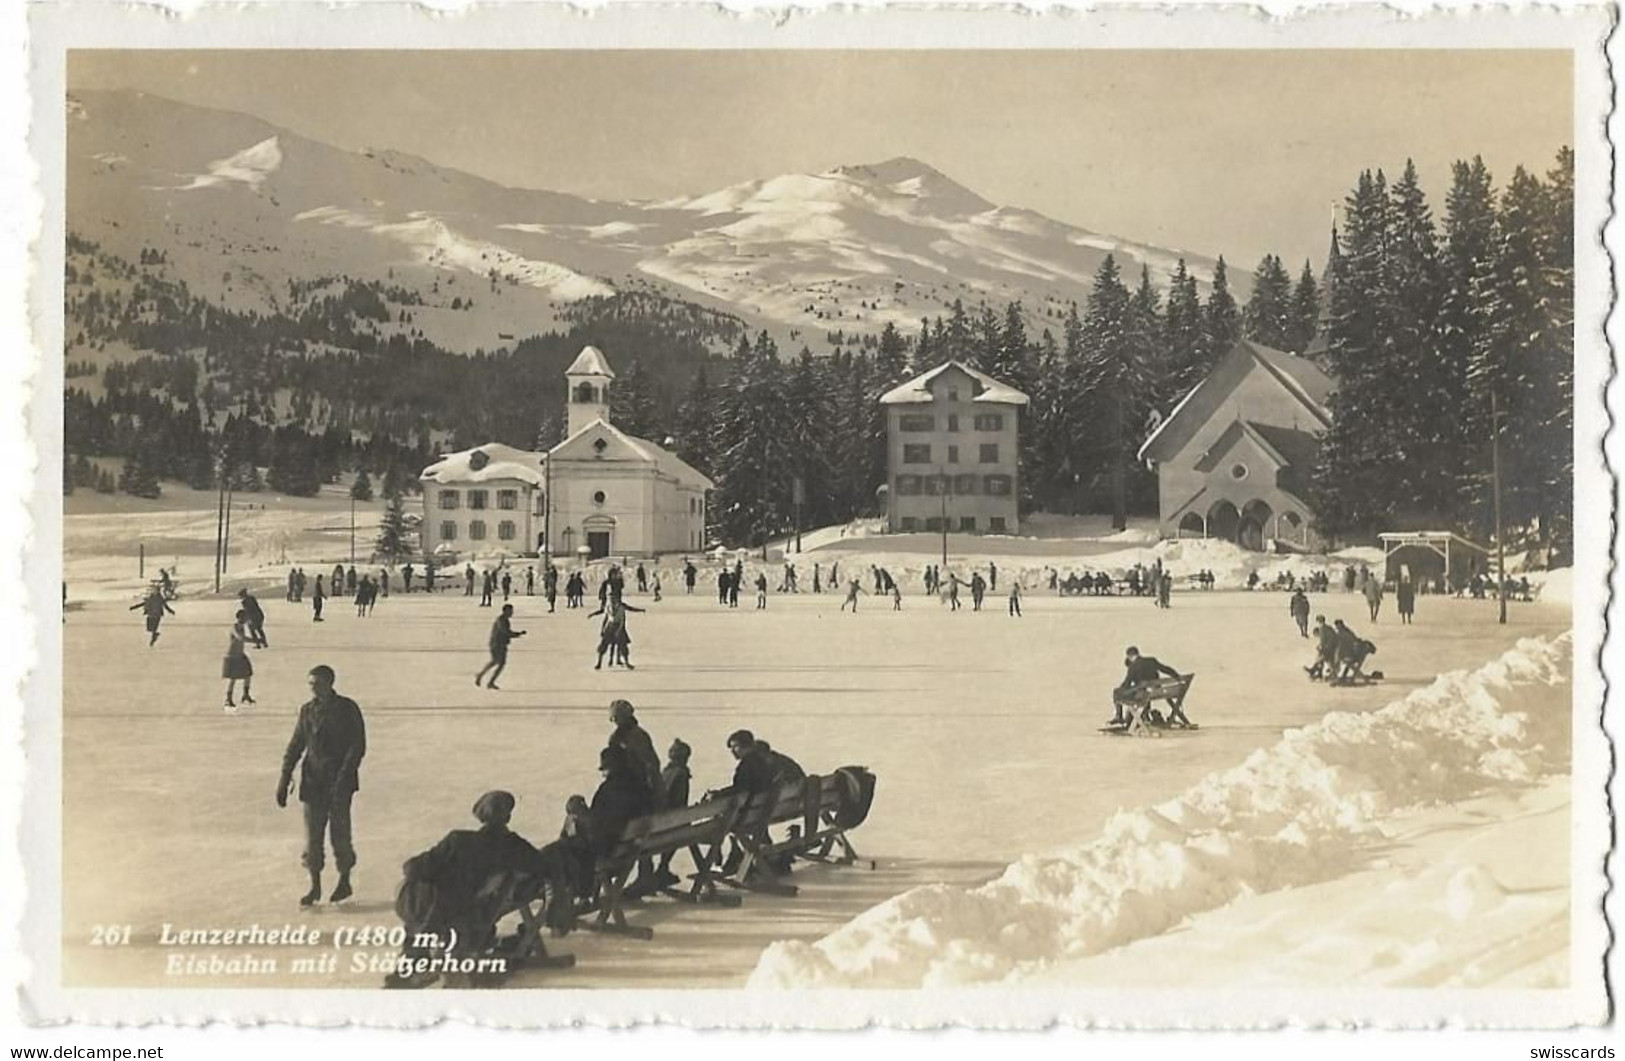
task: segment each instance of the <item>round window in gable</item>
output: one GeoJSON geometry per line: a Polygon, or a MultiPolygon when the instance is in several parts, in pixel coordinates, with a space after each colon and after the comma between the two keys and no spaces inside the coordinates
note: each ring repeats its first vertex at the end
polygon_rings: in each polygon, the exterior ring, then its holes
{"type": "Polygon", "coordinates": [[[604,438],[600,437],[594,440],[593,446],[595,453],[601,456],[607,448],[607,442],[604,438]]]}
{"type": "Polygon", "coordinates": [[[488,465],[490,460],[489,455],[482,450],[476,450],[471,455],[469,459],[469,464],[472,471],[480,471],[488,465]]]}
{"type": "Polygon", "coordinates": [[[603,505],[606,500],[606,496],[605,492],[600,490],[595,492],[593,495],[593,502],[597,505],[603,505]]]}
{"type": "Polygon", "coordinates": [[[1229,469],[1233,479],[1240,480],[1246,479],[1249,473],[1246,465],[1241,463],[1236,463],[1229,469]]]}

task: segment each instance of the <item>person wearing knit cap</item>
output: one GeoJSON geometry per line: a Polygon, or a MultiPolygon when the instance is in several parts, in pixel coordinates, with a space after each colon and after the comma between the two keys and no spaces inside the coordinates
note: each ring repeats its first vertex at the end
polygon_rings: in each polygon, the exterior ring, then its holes
{"type": "Polygon", "coordinates": [[[628,822],[654,811],[654,796],[643,775],[633,764],[624,748],[611,745],[600,752],[599,770],[603,778],[590,803],[598,857],[608,853],[620,839],[628,822]]]}
{"type": "MultiPolygon", "coordinates": [[[[420,957],[455,940],[450,952],[455,956],[478,956],[488,951],[495,939],[496,923],[516,897],[545,896],[549,903],[567,900],[570,885],[531,843],[507,828],[517,801],[511,793],[497,789],[483,794],[473,805],[472,814],[481,823],[479,829],[452,829],[437,845],[403,863],[403,882],[397,895],[396,910],[405,928],[405,956],[420,957]]],[[[418,987],[434,981],[435,974],[419,978],[390,975],[386,987],[418,987]]]]}
{"type": "Polygon", "coordinates": [[[607,741],[609,747],[623,749],[627,754],[629,766],[636,772],[657,801],[656,809],[660,809],[660,795],[663,790],[661,762],[651,737],[638,723],[633,705],[625,699],[617,699],[610,704],[609,717],[615,727],[607,741]]]}

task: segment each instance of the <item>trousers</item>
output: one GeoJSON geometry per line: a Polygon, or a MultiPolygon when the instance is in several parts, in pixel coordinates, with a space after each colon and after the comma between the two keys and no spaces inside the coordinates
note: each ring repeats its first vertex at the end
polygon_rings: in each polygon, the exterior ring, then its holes
{"type": "Polygon", "coordinates": [[[319,872],[325,865],[325,843],[330,835],[335,864],[341,872],[347,872],[357,863],[352,837],[351,804],[353,793],[347,792],[340,797],[332,798],[327,794],[300,794],[316,796],[302,803],[306,834],[306,843],[302,861],[306,869],[319,872]]]}

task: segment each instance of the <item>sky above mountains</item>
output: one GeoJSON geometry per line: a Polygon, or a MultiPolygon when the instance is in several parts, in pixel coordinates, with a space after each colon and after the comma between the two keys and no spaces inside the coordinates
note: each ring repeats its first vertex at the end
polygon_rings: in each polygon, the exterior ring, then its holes
{"type": "Polygon", "coordinates": [[[1264,252],[1280,252],[1294,271],[1306,257],[1321,268],[1332,211],[1363,168],[1380,166],[1397,176],[1408,156],[1416,160],[1437,213],[1442,213],[1451,160],[1481,153],[1501,185],[1517,163],[1544,172],[1560,146],[1572,143],[1572,65],[1564,52],[1410,51],[951,52],[841,51],[265,52],[79,51],[69,59],[69,89],[132,88],[204,106],[241,111],[340,147],[397,149],[511,185],[610,199],[664,199],[692,196],[751,179],[908,155],[926,161],[995,202],[1030,208],[1071,224],[1254,266],[1264,252]]]}

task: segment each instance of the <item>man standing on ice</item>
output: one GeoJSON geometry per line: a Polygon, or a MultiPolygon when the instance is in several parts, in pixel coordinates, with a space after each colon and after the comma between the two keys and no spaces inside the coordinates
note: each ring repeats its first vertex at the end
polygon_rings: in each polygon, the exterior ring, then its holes
{"type": "Polygon", "coordinates": [[[1013,617],[1022,617],[1021,602],[1021,591],[1019,581],[1012,581],[1010,585],[1008,604],[1008,614],[1013,617]]]}
{"type": "Polygon", "coordinates": [[[1380,578],[1373,576],[1368,576],[1364,582],[1363,592],[1369,608],[1371,622],[1377,622],[1383,599],[1383,584],[1380,578]]]}
{"type": "Polygon", "coordinates": [[[839,609],[844,612],[849,604],[854,614],[856,613],[858,594],[864,592],[858,578],[854,577],[849,582],[846,597],[839,609]]]}
{"type": "Polygon", "coordinates": [[[365,724],[357,703],[335,692],[335,671],[326,665],[317,665],[308,673],[312,698],[302,706],[283,759],[281,777],[276,793],[277,806],[286,807],[295,766],[301,767],[298,794],[303,810],[306,844],[302,860],[310,876],[310,890],[299,901],[302,906],[313,905],[321,899],[321,875],[325,860],[324,845],[329,836],[340,878],[328,901],[341,902],[353,894],[349,875],[357,860],[351,833],[351,800],[359,788],[358,767],[366,752],[365,724]]]}
{"type": "Polygon", "coordinates": [[[1294,590],[1289,603],[1289,612],[1299,629],[1301,637],[1305,638],[1309,636],[1308,626],[1310,611],[1310,602],[1301,587],[1294,590]]]}
{"type": "Polygon", "coordinates": [[[503,604],[500,616],[493,623],[490,633],[488,643],[490,658],[488,662],[475,676],[475,686],[480,686],[487,673],[490,673],[490,679],[486,686],[489,690],[499,690],[496,682],[505,668],[509,645],[512,640],[525,635],[525,631],[516,631],[512,629],[511,621],[514,610],[512,604],[503,604]]]}
{"type": "Polygon", "coordinates": [[[159,636],[159,627],[164,614],[175,615],[174,611],[169,606],[160,588],[154,587],[146,597],[128,610],[143,610],[145,615],[145,627],[149,635],[149,647],[154,646],[159,636]]]}
{"type": "Polygon", "coordinates": [[[324,622],[322,614],[326,594],[323,587],[323,575],[317,574],[312,596],[313,614],[313,622],[324,622]]]}

